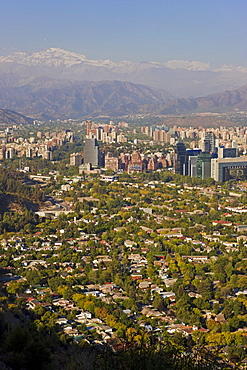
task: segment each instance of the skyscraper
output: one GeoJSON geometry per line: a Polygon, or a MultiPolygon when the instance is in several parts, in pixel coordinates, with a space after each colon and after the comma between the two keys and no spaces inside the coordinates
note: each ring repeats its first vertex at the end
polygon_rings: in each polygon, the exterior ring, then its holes
{"type": "Polygon", "coordinates": [[[196,166],[197,172],[197,177],[203,179],[207,179],[205,178],[211,177],[211,161],[212,157],[210,153],[204,152],[202,152],[198,155],[197,160],[196,166]]]}
{"type": "Polygon", "coordinates": [[[93,138],[95,139],[85,139],[84,156],[84,164],[91,163],[92,165],[93,166],[98,167],[104,166],[104,156],[99,147],[97,139],[93,138]]]}
{"type": "Polygon", "coordinates": [[[175,169],[175,173],[178,174],[185,175],[186,173],[186,147],[183,142],[179,141],[180,142],[177,142],[175,149],[175,163],[174,165],[175,169]]]}
{"type": "Polygon", "coordinates": [[[196,177],[196,164],[198,155],[201,153],[201,149],[197,148],[193,148],[195,149],[186,149],[186,159],[185,168],[185,172],[184,174],[189,176],[196,177]]]}
{"type": "Polygon", "coordinates": [[[215,152],[215,136],[213,132],[211,130],[210,132],[206,132],[205,137],[205,141],[209,143],[209,150],[205,150],[205,151],[210,152],[215,152]]]}

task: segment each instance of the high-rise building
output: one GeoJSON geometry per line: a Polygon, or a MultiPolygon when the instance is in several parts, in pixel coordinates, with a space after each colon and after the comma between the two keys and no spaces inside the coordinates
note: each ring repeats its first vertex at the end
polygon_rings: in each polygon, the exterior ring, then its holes
{"type": "Polygon", "coordinates": [[[151,157],[153,158],[150,158],[147,164],[147,168],[149,171],[153,171],[157,170],[158,165],[157,158],[155,157],[151,157]]]}
{"type": "Polygon", "coordinates": [[[185,167],[185,171],[184,175],[193,176],[191,177],[196,177],[196,164],[198,155],[201,153],[201,149],[197,148],[193,148],[195,149],[186,149],[186,158],[185,167]]]}
{"type": "Polygon", "coordinates": [[[133,151],[131,158],[128,164],[128,171],[129,173],[136,172],[142,172],[143,170],[143,162],[140,155],[137,151],[133,151]]]}
{"type": "Polygon", "coordinates": [[[85,139],[84,156],[84,164],[91,163],[93,167],[94,166],[98,167],[104,166],[104,156],[99,147],[97,139],[93,138],[95,139],[85,139]]]}
{"type": "Polygon", "coordinates": [[[0,147],[0,160],[3,160],[5,158],[5,154],[6,150],[5,152],[5,147],[0,147]]]}
{"type": "Polygon", "coordinates": [[[175,149],[175,157],[174,170],[176,174],[186,175],[186,147],[183,142],[179,141],[180,142],[177,142],[175,149]]]}
{"type": "Polygon", "coordinates": [[[206,132],[205,135],[205,141],[208,141],[209,143],[209,152],[215,152],[215,136],[213,132],[211,130],[210,132],[206,132]]]}
{"type": "Polygon", "coordinates": [[[210,153],[204,152],[202,152],[198,155],[197,160],[196,168],[197,170],[197,177],[203,179],[207,179],[205,178],[211,177],[211,161],[212,157],[210,153]]]}
{"type": "Polygon", "coordinates": [[[192,177],[196,177],[197,175],[197,158],[199,157],[195,156],[188,156],[188,161],[187,159],[188,167],[188,171],[187,175],[192,177]]]}
{"type": "Polygon", "coordinates": [[[211,147],[210,140],[208,139],[202,138],[199,144],[199,146],[203,153],[204,152],[210,153],[211,149],[211,147]]]}
{"type": "Polygon", "coordinates": [[[26,157],[31,158],[33,157],[33,151],[31,147],[30,147],[26,149],[26,157]]]}
{"type": "Polygon", "coordinates": [[[92,125],[92,122],[89,120],[87,120],[86,123],[86,135],[89,135],[92,125]]]}
{"type": "Polygon", "coordinates": [[[10,147],[6,148],[6,150],[5,155],[6,159],[12,159],[16,153],[15,149],[13,147],[10,147]]]}
{"type": "Polygon", "coordinates": [[[156,141],[165,142],[166,140],[166,132],[163,130],[155,130],[153,133],[153,137],[154,141],[156,141]]]}

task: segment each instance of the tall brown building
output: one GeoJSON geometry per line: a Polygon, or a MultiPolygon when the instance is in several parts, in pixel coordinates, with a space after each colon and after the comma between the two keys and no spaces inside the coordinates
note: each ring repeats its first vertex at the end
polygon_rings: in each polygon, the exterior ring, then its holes
{"type": "Polygon", "coordinates": [[[118,171],[120,167],[119,163],[119,159],[116,157],[111,156],[108,152],[107,155],[105,157],[105,168],[108,169],[112,170],[116,172],[118,171]]]}
{"type": "Polygon", "coordinates": [[[136,151],[134,151],[131,156],[131,159],[128,165],[128,172],[131,173],[136,171],[138,172],[142,172],[143,170],[143,165],[142,160],[139,153],[136,151]]]}
{"type": "Polygon", "coordinates": [[[153,139],[156,141],[165,142],[166,140],[166,131],[162,130],[155,130],[153,133],[153,139]]]}
{"type": "Polygon", "coordinates": [[[153,157],[149,159],[147,168],[149,171],[153,171],[157,170],[157,159],[153,157]]]}
{"type": "Polygon", "coordinates": [[[91,120],[87,120],[86,123],[86,135],[89,135],[92,125],[92,124],[91,120]]]}

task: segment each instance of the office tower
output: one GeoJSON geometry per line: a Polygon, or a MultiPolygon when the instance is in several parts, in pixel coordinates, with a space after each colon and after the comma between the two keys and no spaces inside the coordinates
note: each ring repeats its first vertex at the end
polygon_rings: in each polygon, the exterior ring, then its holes
{"type": "Polygon", "coordinates": [[[197,148],[193,148],[195,149],[186,149],[186,153],[185,168],[185,172],[184,174],[189,176],[196,177],[196,163],[198,155],[201,153],[201,149],[197,148]]]}
{"type": "Polygon", "coordinates": [[[180,142],[177,142],[175,149],[175,157],[174,170],[176,174],[186,175],[186,147],[183,142],[179,141],[180,142]]]}
{"type": "Polygon", "coordinates": [[[93,164],[91,165],[93,166],[100,167],[104,165],[104,156],[102,152],[100,150],[97,139],[93,138],[95,139],[85,139],[84,156],[84,164],[89,163],[93,164]]]}
{"type": "Polygon", "coordinates": [[[211,130],[210,132],[206,132],[205,137],[205,141],[208,142],[209,142],[209,152],[215,152],[215,136],[213,132],[211,130]]]}
{"type": "Polygon", "coordinates": [[[203,153],[204,152],[210,153],[211,149],[211,144],[209,139],[202,138],[199,144],[199,146],[203,153]]]}
{"type": "Polygon", "coordinates": [[[206,152],[202,152],[198,155],[197,160],[196,167],[197,173],[197,177],[203,179],[207,179],[205,178],[211,177],[211,161],[212,157],[211,154],[210,154],[206,152]]]}
{"type": "Polygon", "coordinates": [[[228,181],[232,179],[241,179],[239,180],[247,179],[247,157],[238,157],[236,158],[216,158],[212,159],[211,168],[211,175],[214,179],[216,181],[224,181],[222,182],[228,181]]]}
{"type": "Polygon", "coordinates": [[[195,156],[189,156],[188,159],[188,171],[187,175],[193,177],[197,177],[197,158],[199,157],[195,156]]]}

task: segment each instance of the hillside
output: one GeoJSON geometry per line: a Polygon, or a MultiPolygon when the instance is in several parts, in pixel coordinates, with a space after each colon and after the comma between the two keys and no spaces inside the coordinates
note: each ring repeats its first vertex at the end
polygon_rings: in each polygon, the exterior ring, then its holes
{"type": "Polygon", "coordinates": [[[20,214],[22,214],[25,210],[29,210],[34,212],[38,211],[39,207],[34,203],[29,200],[25,199],[24,200],[21,196],[2,193],[0,191],[0,214],[2,214],[6,212],[16,212],[20,214]]]}
{"type": "Polygon", "coordinates": [[[6,109],[0,109],[0,125],[7,125],[32,124],[33,122],[34,121],[30,118],[16,112],[6,109]]]}
{"type": "Polygon", "coordinates": [[[6,212],[16,212],[19,214],[23,214],[27,211],[37,211],[39,207],[43,202],[45,200],[43,191],[37,186],[39,185],[33,186],[27,185],[26,178],[24,174],[19,172],[9,170],[1,169],[0,172],[0,214],[4,214],[6,212]]]}

